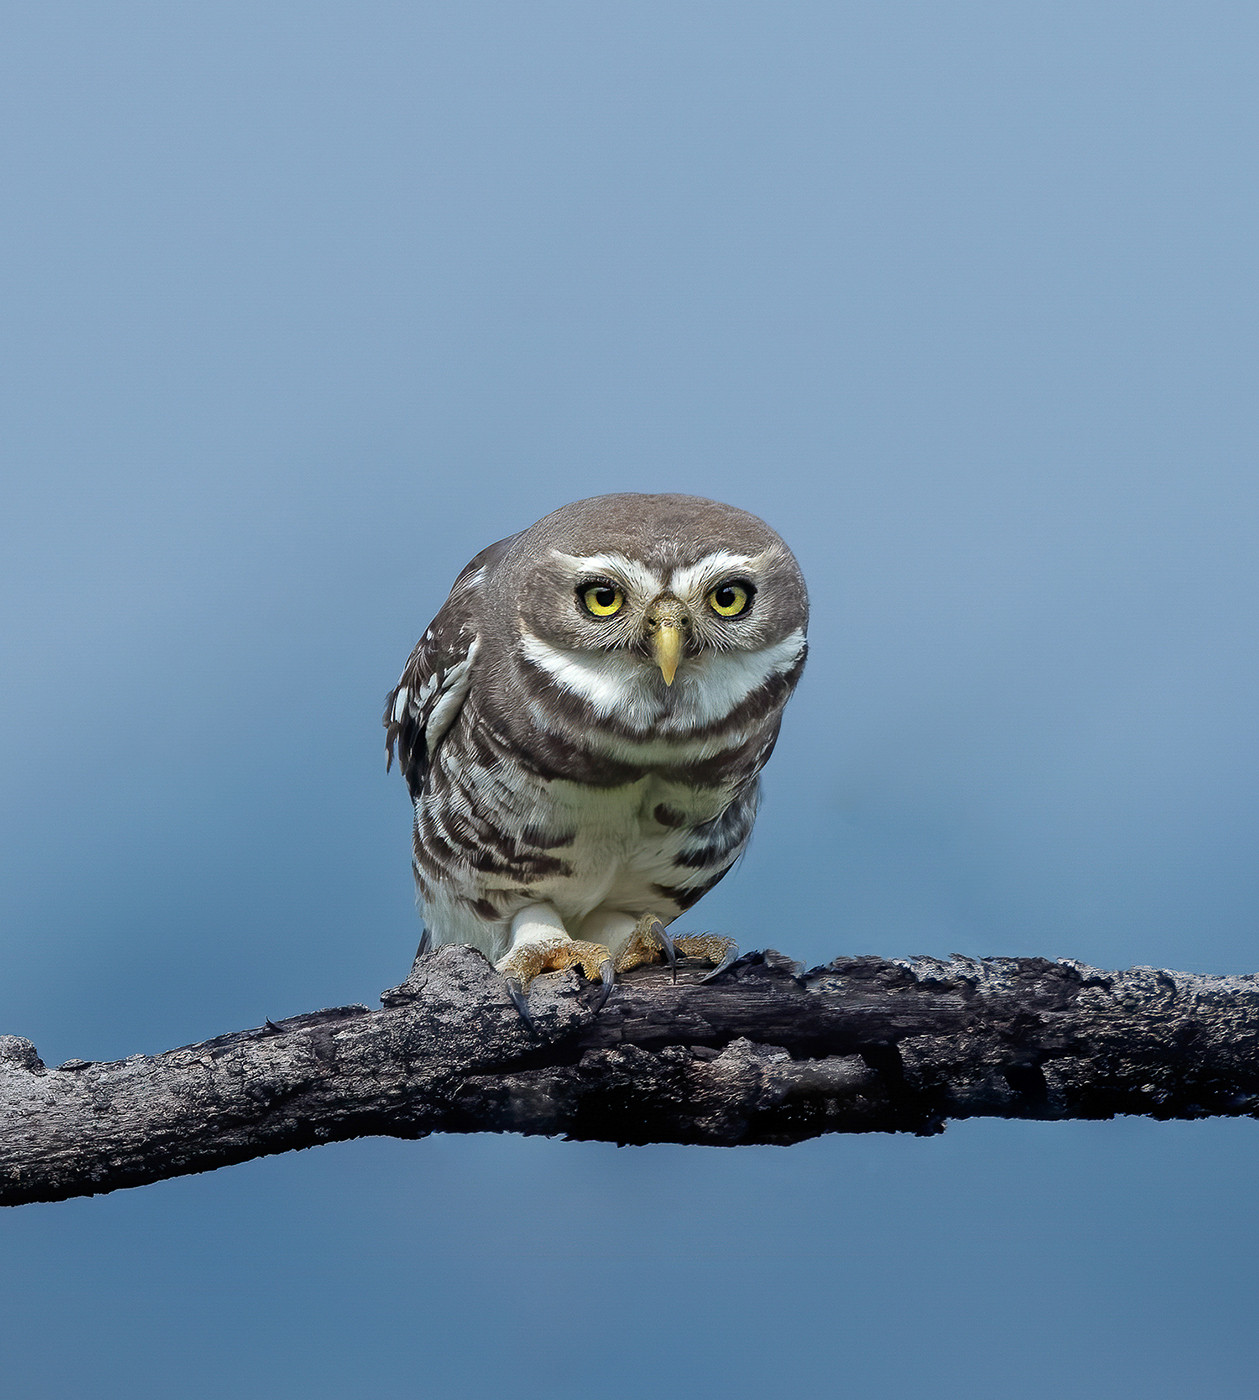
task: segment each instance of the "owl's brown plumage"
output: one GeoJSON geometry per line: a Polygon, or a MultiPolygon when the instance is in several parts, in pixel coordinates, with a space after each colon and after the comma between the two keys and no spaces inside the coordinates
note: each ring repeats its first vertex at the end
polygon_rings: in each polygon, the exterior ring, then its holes
{"type": "Polygon", "coordinates": [[[782,711],[804,667],[808,600],[799,568],[785,543],[757,517],[718,502],[688,496],[622,494],[578,501],[482,551],[463,571],[404,668],[384,715],[391,761],[395,748],[415,806],[414,873],[431,941],[472,943],[510,972],[521,972],[520,951],[578,939],[616,957],[648,915],[667,925],[726,874],[746,845],[755,815],[758,775],[776,740],[782,711]]]}

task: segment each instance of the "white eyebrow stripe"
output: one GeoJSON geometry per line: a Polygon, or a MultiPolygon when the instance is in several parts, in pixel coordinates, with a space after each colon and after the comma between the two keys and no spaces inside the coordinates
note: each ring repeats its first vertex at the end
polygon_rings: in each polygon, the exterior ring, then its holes
{"type": "Polygon", "coordinates": [[[610,576],[644,600],[652,600],[665,590],[665,581],[644,564],[618,552],[609,551],[587,556],[573,556],[552,548],[552,557],[572,571],[574,579],[584,576],[610,576]]]}
{"type": "Polygon", "coordinates": [[[754,555],[743,555],[723,550],[716,551],[695,563],[675,572],[671,581],[671,588],[679,597],[704,590],[708,586],[726,576],[740,573],[756,575],[766,559],[765,552],[754,555]]]}

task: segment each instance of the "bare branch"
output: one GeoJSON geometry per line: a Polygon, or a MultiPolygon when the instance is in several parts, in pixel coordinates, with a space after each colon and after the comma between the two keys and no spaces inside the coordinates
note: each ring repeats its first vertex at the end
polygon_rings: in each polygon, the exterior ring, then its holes
{"type": "Polygon", "coordinates": [[[591,1009],[598,991],[571,973],[540,978],[531,992],[536,1032],[522,1023],[500,979],[478,953],[446,946],[418,960],[407,982],[382,996],[383,1010],[352,1006],[305,1015],[150,1057],[45,1068],[29,1041],[0,1036],[0,1205],[53,1200],[128,1187],[318,1143],[374,1134],[416,1139],[433,1132],[509,1131],[628,1143],[785,1144],[836,1131],[940,1132],[946,1120],[980,1116],[1035,1118],[1259,1116],[1259,976],[1216,977],[1139,968],[1116,974],[1039,958],[970,960],[842,958],[808,973],[776,952],[748,955],[713,985],[684,969],[676,986],[656,967],[630,974],[598,1016],[591,1009]]]}

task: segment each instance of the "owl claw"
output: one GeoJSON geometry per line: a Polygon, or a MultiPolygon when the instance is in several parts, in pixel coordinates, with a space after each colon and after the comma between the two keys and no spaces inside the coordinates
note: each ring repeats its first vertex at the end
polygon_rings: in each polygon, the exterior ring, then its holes
{"type": "Polygon", "coordinates": [[[713,968],[700,979],[701,984],[705,984],[713,982],[733,964],[739,956],[739,949],[733,940],[725,940],[729,945],[713,968]]]}
{"type": "Polygon", "coordinates": [[[650,931],[661,944],[672,973],[672,980],[676,985],[677,977],[677,951],[673,940],[667,931],[665,926],[661,920],[657,919],[652,923],[650,931]]]}
{"type": "Polygon", "coordinates": [[[602,986],[593,1006],[593,1014],[599,1015],[611,994],[615,984],[615,965],[613,959],[609,958],[601,961],[599,969],[602,986]]]}
{"type": "Polygon", "coordinates": [[[522,1020],[531,1033],[537,1034],[537,1025],[530,1011],[527,996],[519,979],[512,976],[506,976],[504,980],[508,993],[522,1020]]]}

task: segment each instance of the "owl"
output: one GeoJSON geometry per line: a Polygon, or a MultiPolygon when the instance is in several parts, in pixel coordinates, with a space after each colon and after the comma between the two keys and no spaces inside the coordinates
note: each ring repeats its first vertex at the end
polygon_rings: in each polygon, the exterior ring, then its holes
{"type": "Polygon", "coordinates": [[[667,927],[727,874],[748,843],[757,807],[759,774],[776,743],[782,712],[805,666],[808,605],[802,572],[784,541],[758,517],[717,501],[677,494],[613,494],[574,502],[481,551],[460,573],[447,600],[409,657],[385,710],[387,767],[396,753],[414,806],[414,874],[429,944],[472,944],[495,963],[525,1014],[524,992],[538,973],[577,965],[609,991],[618,972],[646,961],[698,956],[720,966],[734,956],[731,940],[702,935],[673,939],[667,927]]]}

